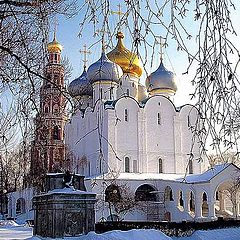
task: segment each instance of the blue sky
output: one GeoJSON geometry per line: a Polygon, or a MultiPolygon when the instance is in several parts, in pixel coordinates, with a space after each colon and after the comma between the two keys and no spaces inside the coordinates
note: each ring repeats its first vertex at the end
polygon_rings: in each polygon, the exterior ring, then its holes
{"type": "MultiPolygon", "coordinates": [[[[64,46],[63,55],[68,57],[73,68],[72,80],[80,75],[83,70],[83,55],[79,53],[80,48],[82,50],[85,43],[88,47],[100,40],[100,37],[93,37],[94,32],[92,26],[89,24],[85,25],[82,37],[78,37],[80,27],[79,24],[81,22],[83,14],[79,14],[73,18],[67,19],[63,17],[59,17],[58,22],[59,22],[57,36],[58,41],[64,46]]],[[[168,70],[174,71],[176,73],[177,79],[178,90],[174,100],[176,107],[191,102],[190,99],[189,94],[193,92],[193,88],[191,84],[191,80],[195,72],[196,66],[192,66],[188,75],[181,75],[185,72],[188,65],[187,55],[183,52],[177,50],[177,46],[174,40],[169,39],[168,46],[165,50],[164,63],[168,70]]],[[[198,29],[198,22],[193,21],[193,12],[189,11],[189,17],[184,22],[184,23],[193,36],[197,34],[196,29],[198,29]]],[[[87,58],[89,59],[88,64],[89,65],[100,58],[101,44],[99,43],[94,45],[91,49],[92,54],[87,58]]],[[[236,31],[240,34],[239,18],[240,12],[240,2],[236,0],[234,2],[237,8],[232,15],[232,19],[236,31]]],[[[148,60],[147,69],[148,73],[154,72],[159,64],[159,46],[157,46],[157,51],[155,51],[154,58],[152,66],[150,66],[150,57],[148,60]]],[[[132,41],[129,36],[125,27],[123,25],[122,30],[126,36],[124,40],[126,48],[131,49],[132,45],[132,41]]],[[[187,45],[193,53],[196,49],[197,43],[194,37],[191,40],[187,41],[187,45]]],[[[112,29],[117,25],[118,19],[118,15],[112,15],[110,18],[109,24],[112,29]]],[[[152,28],[153,32],[157,35],[164,35],[164,29],[157,26],[152,28]]],[[[117,4],[121,1],[111,1],[111,10],[116,11],[117,9],[117,4]]],[[[164,11],[164,20],[169,22],[169,11],[164,11]]],[[[233,41],[238,47],[239,36],[235,37],[231,37],[233,41]]],[[[145,84],[146,73],[144,73],[139,81],[145,84]]],[[[140,47],[140,54],[144,52],[142,47],[140,47]]],[[[142,13],[145,14],[146,10],[142,9],[142,13]]],[[[122,3],[123,11],[125,10],[124,5],[122,3]]],[[[101,21],[99,22],[99,29],[101,25],[101,21]]],[[[117,43],[114,39],[114,45],[117,43]]],[[[107,52],[111,50],[110,47],[107,52]]]]}

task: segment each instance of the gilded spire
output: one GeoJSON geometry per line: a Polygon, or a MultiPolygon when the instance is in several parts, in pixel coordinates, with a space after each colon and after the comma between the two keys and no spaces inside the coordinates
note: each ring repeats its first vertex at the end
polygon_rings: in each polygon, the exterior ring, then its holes
{"type": "Polygon", "coordinates": [[[48,52],[53,53],[61,53],[62,49],[63,49],[62,45],[58,42],[57,41],[56,37],[57,27],[58,24],[56,19],[55,18],[54,25],[54,32],[53,41],[49,43],[48,42],[47,48],[48,52]]]}

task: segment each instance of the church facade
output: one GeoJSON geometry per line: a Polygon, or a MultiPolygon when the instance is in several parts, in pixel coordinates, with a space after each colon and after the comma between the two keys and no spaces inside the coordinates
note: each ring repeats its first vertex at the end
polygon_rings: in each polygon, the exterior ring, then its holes
{"type": "MultiPolygon", "coordinates": [[[[88,192],[97,193],[96,214],[96,221],[115,220],[156,221],[207,221],[217,219],[217,217],[232,218],[238,218],[240,213],[239,191],[237,180],[240,176],[240,169],[232,164],[217,165],[210,168],[201,154],[201,140],[197,134],[201,126],[201,119],[197,109],[194,105],[175,106],[172,100],[177,90],[175,75],[164,66],[162,56],[157,70],[150,74],[143,85],[139,82],[143,69],[138,56],[125,47],[123,41],[124,36],[122,32],[117,32],[117,46],[107,54],[103,46],[99,59],[87,68],[86,60],[82,75],[71,82],[68,87],[68,91],[75,103],[74,113],[67,122],[65,116],[64,77],[64,69],[60,62],[62,47],[55,39],[48,45],[49,57],[49,63],[46,69],[46,75],[49,81],[44,81],[41,91],[41,104],[36,129],[36,136],[32,148],[32,158],[31,175],[39,176],[39,171],[51,173],[68,168],[72,173],[85,176],[85,184],[88,192]]],[[[31,198],[35,193],[31,188],[23,191],[9,194],[8,217],[19,217],[31,210],[31,198]]]]}
{"type": "Polygon", "coordinates": [[[197,135],[197,127],[201,128],[201,120],[198,110],[192,105],[177,107],[173,104],[172,99],[177,90],[174,74],[166,69],[161,55],[159,68],[146,79],[145,85],[140,84],[140,77],[142,73],[142,67],[137,55],[128,50],[123,43],[123,33],[117,32],[117,45],[112,51],[106,54],[103,47],[100,59],[84,70],[81,76],[70,83],[68,88],[70,95],[74,98],[76,106],[75,112],[65,127],[65,143],[68,150],[68,157],[71,164],[71,171],[85,176],[85,182],[89,191],[97,192],[98,200],[96,208],[96,220],[115,220],[180,221],[185,220],[194,221],[213,220],[219,216],[230,217],[239,215],[239,201],[228,198],[228,192],[240,172],[236,166],[227,164],[216,166],[209,170],[205,160],[201,158],[200,149],[200,140],[197,135]]]}

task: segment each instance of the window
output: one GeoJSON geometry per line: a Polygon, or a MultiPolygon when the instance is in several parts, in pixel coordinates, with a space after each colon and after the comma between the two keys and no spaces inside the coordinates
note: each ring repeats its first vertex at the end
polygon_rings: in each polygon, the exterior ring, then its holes
{"type": "Polygon", "coordinates": [[[163,173],[163,161],[160,157],[158,161],[159,167],[159,173],[163,173]]]}
{"type": "Polygon", "coordinates": [[[100,99],[104,98],[103,97],[103,90],[104,89],[100,88],[100,99]]]}
{"type": "Polygon", "coordinates": [[[59,126],[55,126],[53,130],[53,139],[56,140],[60,140],[60,131],[58,127],[59,126]]]}
{"type": "Polygon", "coordinates": [[[157,115],[157,124],[160,125],[161,125],[161,117],[159,112],[157,115]]]}
{"type": "Polygon", "coordinates": [[[132,83],[132,87],[136,86],[134,85],[136,84],[132,83]]]}
{"type": "Polygon", "coordinates": [[[122,81],[120,81],[120,86],[122,86],[122,81]]]}
{"type": "Polygon", "coordinates": [[[88,163],[88,174],[90,177],[91,173],[91,166],[89,161],[88,163]]]}
{"type": "Polygon", "coordinates": [[[135,173],[139,172],[137,170],[137,160],[133,160],[133,172],[135,173]]]}
{"type": "Polygon", "coordinates": [[[193,174],[193,162],[190,158],[189,163],[189,174],[193,174]]]}
{"type": "Polygon", "coordinates": [[[129,110],[125,109],[124,114],[124,119],[127,123],[128,119],[128,111],[129,110]]]}
{"type": "Polygon", "coordinates": [[[113,96],[113,87],[111,87],[110,90],[110,100],[112,100],[113,96]]]}
{"type": "Polygon", "coordinates": [[[58,61],[58,55],[56,54],[54,54],[54,62],[57,63],[58,61]]]}
{"type": "Polygon", "coordinates": [[[130,92],[128,88],[127,90],[127,96],[131,95],[130,94],[130,92]]]}
{"type": "Polygon", "coordinates": [[[45,110],[44,108],[45,113],[48,113],[49,111],[48,105],[45,105],[45,110]]]}
{"type": "Polygon", "coordinates": [[[174,201],[173,197],[173,193],[171,187],[169,186],[168,185],[165,189],[164,195],[165,201],[174,201]]]}
{"type": "Polygon", "coordinates": [[[53,113],[58,113],[59,111],[58,105],[56,103],[53,108],[53,113]]]}
{"type": "Polygon", "coordinates": [[[183,194],[181,190],[179,193],[179,205],[180,207],[184,207],[183,194]]]}
{"type": "Polygon", "coordinates": [[[129,157],[125,157],[125,172],[130,172],[130,161],[129,157]]]}

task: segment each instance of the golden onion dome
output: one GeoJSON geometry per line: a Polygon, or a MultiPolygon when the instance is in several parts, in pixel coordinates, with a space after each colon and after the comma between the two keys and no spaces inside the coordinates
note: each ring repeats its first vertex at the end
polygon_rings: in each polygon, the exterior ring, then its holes
{"type": "Polygon", "coordinates": [[[124,36],[122,32],[118,32],[117,35],[118,42],[116,47],[110,52],[107,55],[109,59],[117,64],[122,68],[123,72],[124,73],[128,73],[133,75],[139,77],[142,75],[142,71],[143,71],[141,62],[138,57],[137,54],[134,53],[125,48],[123,41],[124,36]]]}
{"type": "Polygon", "coordinates": [[[47,48],[48,52],[52,53],[57,52],[55,53],[59,53],[61,52],[63,48],[61,44],[58,42],[57,43],[56,36],[54,33],[54,38],[52,42],[48,43],[47,48]]]}

